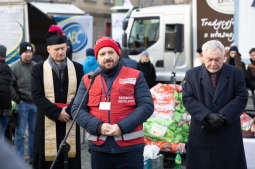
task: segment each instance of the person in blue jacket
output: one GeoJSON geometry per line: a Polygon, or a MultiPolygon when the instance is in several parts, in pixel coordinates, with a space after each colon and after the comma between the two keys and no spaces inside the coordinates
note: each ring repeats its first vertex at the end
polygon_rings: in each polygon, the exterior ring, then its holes
{"type": "Polygon", "coordinates": [[[84,74],[86,74],[90,72],[95,70],[98,66],[97,60],[95,58],[94,53],[94,49],[92,48],[88,48],[86,51],[86,57],[83,64],[83,68],[84,74]]]}

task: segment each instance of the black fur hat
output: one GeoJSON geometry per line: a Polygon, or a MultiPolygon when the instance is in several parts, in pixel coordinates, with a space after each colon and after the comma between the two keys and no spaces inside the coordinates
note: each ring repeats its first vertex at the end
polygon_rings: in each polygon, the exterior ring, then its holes
{"type": "Polygon", "coordinates": [[[67,42],[67,40],[66,36],[65,36],[63,31],[60,27],[56,25],[52,25],[49,29],[49,30],[46,35],[46,45],[53,45],[65,43],[67,42]]]}

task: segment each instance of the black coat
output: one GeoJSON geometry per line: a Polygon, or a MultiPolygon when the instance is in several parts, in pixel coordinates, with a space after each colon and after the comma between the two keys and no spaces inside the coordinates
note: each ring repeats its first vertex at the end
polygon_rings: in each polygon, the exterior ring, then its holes
{"type": "Polygon", "coordinates": [[[246,72],[246,83],[248,88],[252,90],[255,90],[255,64],[250,64],[249,63],[248,68],[246,72]]]}
{"type": "MultiPolygon", "coordinates": [[[[46,116],[52,120],[56,121],[57,139],[57,146],[59,147],[61,140],[64,138],[66,129],[66,123],[61,122],[57,120],[58,117],[62,109],[53,104],[46,98],[44,93],[43,76],[43,63],[38,63],[33,67],[32,72],[32,95],[34,102],[38,108],[37,118],[36,122],[34,144],[34,159],[33,165],[34,169],[45,169],[49,168],[52,162],[46,162],[44,158],[44,147],[45,137],[44,116],[46,116]]],[[[67,94],[68,88],[68,78],[67,67],[64,74],[64,80],[62,84],[53,70],[53,75],[55,98],[56,103],[66,103],[67,94]]],[[[76,136],[76,158],[69,159],[69,169],[81,169],[80,148],[80,131],[77,125],[76,136]]],[[[79,83],[83,75],[83,70],[82,65],[74,62],[77,78],[77,86],[79,83]]],[[[54,169],[63,169],[63,156],[61,156],[58,161],[54,169]]],[[[71,111],[72,101],[66,110],[71,116],[71,111]]],[[[77,89],[78,90],[78,85],[77,89]]]]}
{"type": "Polygon", "coordinates": [[[185,81],[183,85],[183,102],[186,108],[191,115],[191,120],[188,143],[187,154],[187,169],[247,169],[243,145],[240,123],[240,116],[246,106],[248,94],[245,84],[245,79],[241,70],[230,65],[224,64],[219,77],[216,90],[213,90],[211,81],[208,73],[204,65],[192,69],[186,73],[185,81]],[[226,118],[226,124],[220,129],[213,131],[207,131],[201,126],[205,116],[210,113],[222,113],[226,118]]]}
{"type": "Polygon", "coordinates": [[[156,82],[156,74],[155,69],[152,63],[151,62],[143,63],[140,61],[138,64],[138,70],[142,71],[146,80],[147,83],[149,87],[150,88],[154,86],[156,82]]]}
{"type": "Polygon", "coordinates": [[[4,63],[0,63],[0,109],[10,109],[11,107],[11,92],[10,87],[12,83],[12,72],[8,65],[4,63]]]}

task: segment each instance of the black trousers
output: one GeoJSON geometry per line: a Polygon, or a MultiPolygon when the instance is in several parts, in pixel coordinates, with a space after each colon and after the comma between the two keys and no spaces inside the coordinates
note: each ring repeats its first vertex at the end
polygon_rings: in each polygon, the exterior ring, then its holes
{"type": "Polygon", "coordinates": [[[252,95],[253,107],[255,110],[255,92],[254,94],[255,91],[253,89],[252,91],[252,95]]]}
{"type": "Polygon", "coordinates": [[[8,87],[5,91],[1,90],[0,93],[0,109],[11,109],[11,95],[8,89],[8,87]]]}
{"type": "Polygon", "coordinates": [[[144,167],[143,151],[136,151],[121,153],[117,154],[113,154],[101,152],[91,151],[91,163],[92,169],[143,169],[144,167]]]}

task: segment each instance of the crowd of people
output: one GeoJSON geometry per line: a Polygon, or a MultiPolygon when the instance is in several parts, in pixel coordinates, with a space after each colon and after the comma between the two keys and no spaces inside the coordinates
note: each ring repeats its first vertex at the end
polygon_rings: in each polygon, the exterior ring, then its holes
{"type": "MultiPolygon", "coordinates": [[[[5,62],[7,48],[0,44],[0,105],[1,141],[7,131],[8,124],[15,110],[17,114],[15,131],[9,141],[14,144],[15,150],[6,153],[19,159],[18,164],[25,160],[25,133],[28,125],[28,162],[33,169],[49,169],[59,149],[61,142],[67,133],[73,119],[78,111],[77,120],[70,131],[67,142],[70,147],[68,153],[60,153],[55,165],[55,169],[71,168],[76,169],[81,169],[80,127],[84,128],[88,134],[89,148],[92,169],[116,169],[120,168],[131,169],[142,169],[144,164],[143,159],[144,140],[143,123],[150,117],[154,110],[154,105],[150,90],[156,83],[156,72],[147,51],[143,51],[139,63],[131,59],[127,49],[121,48],[120,44],[109,37],[102,36],[98,38],[93,48],[87,48],[83,65],[72,60],[72,45],[59,26],[51,25],[45,39],[48,56],[44,61],[41,56],[35,54],[35,46],[29,42],[20,43],[20,59],[8,66],[5,62]],[[91,80],[90,73],[98,69],[100,74],[91,80]],[[88,96],[84,100],[82,99],[87,92],[88,96]],[[18,152],[18,157],[14,152],[18,152]]],[[[246,106],[248,94],[247,87],[251,90],[255,102],[255,47],[249,51],[251,64],[246,66],[241,60],[241,54],[236,46],[231,46],[227,55],[223,46],[220,41],[213,40],[207,42],[197,50],[201,65],[188,71],[183,82],[183,102],[191,117],[189,137],[187,147],[187,169],[247,169],[242,139],[240,123],[240,115],[246,106]]],[[[1,148],[0,156],[7,150],[1,148]]],[[[22,169],[28,167],[24,164],[22,169]]]]}
{"type": "MultiPolygon", "coordinates": [[[[155,70],[148,58],[148,55],[138,63],[128,57],[128,53],[122,52],[126,49],[121,49],[120,45],[109,37],[100,37],[94,47],[86,49],[86,55],[83,65],[73,61],[70,42],[65,35],[62,29],[56,25],[52,25],[47,33],[45,41],[48,54],[49,54],[45,61],[41,56],[35,54],[35,46],[29,42],[21,42],[19,52],[20,58],[15,62],[8,65],[4,63],[7,50],[4,45],[0,45],[0,52],[1,58],[0,69],[1,101],[0,105],[1,139],[5,137],[6,129],[15,109],[17,116],[15,120],[16,124],[13,135],[9,140],[14,146],[17,155],[14,155],[11,149],[9,153],[19,159],[26,161],[33,169],[46,169],[50,167],[55,158],[60,145],[68,130],[79,105],[82,104],[82,108],[76,124],[73,127],[67,140],[70,149],[67,154],[61,153],[56,162],[54,168],[59,169],[68,168],[77,169],[81,169],[81,163],[80,126],[84,128],[90,135],[89,140],[91,143],[89,147],[92,157],[92,166],[99,169],[115,167],[134,168],[140,169],[143,165],[143,153],[144,141],[142,128],[142,124],[153,112],[153,103],[149,88],[155,84],[155,70]],[[89,92],[89,96],[85,102],[81,103],[81,98],[87,90],[90,80],[88,77],[89,73],[97,69],[98,66],[102,68],[101,75],[96,77],[92,87],[89,92]],[[28,125],[28,159],[25,158],[25,148],[26,129],[28,125]],[[147,78],[153,73],[153,83],[147,78]],[[108,159],[114,158],[118,155],[117,159],[112,161],[108,159]],[[138,70],[139,66],[145,75],[138,70]],[[101,92],[100,84],[105,92],[101,92]],[[97,136],[99,140],[93,141],[97,136]],[[103,111],[105,116],[100,115],[103,111]],[[149,65],[147,69],[145,63],[149,65]],[[130,163],[131,159],[135,163],[130,163]],[[130,160],[126,161],[127,156],[130,160]],[[101,160],[106,161],[103,164],[101,160]],[[102,147],[98,145],[105,145],[102,147]]],[[[6,150],[3,149],[0,154],[6,150]]]]}

